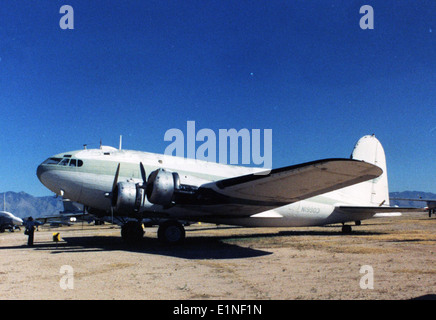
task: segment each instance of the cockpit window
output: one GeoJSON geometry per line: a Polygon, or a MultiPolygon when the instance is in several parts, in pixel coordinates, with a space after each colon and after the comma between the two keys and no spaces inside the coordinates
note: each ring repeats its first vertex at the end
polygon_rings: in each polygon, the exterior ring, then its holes
{"type": "Polygon", "coordinates": [[[75,167],[79,167],[83,166],[83,161],[78,159],[62,158],[57,158],[53,157],[46,160],[43,164],[53,165],[57,165],[75,167]]]}
{"type": "Polygon", "coordinates": [[[56,165],[63,159],[61,158],[50,158],[46,160],[43,164],[56,165]]]}
{"type": "Polygon", "coordinates": [[[64,166],[68,166],[70,160],[69,158],[65,158],[58,164],[64,166]]]}

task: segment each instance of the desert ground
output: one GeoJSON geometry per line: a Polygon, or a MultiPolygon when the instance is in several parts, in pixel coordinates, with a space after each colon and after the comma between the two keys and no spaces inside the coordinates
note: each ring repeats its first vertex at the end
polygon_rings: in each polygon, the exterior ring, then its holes
{"type": "Polygon", "coordinates": [[[165,246],[158,242],[155,228],[146,228],[145,238],[141,243],[130,245],[122,241],[119,228],[111,225],[95,226],[78,223],[71,227],[51,228],[42,225],[36,233],[34,247],[27,247],[27,237],[22,232],[0,233],[0,300],[30,299],[69,300],[100,299],[211,300],[355,300],[397,300],[432,297],[436,294],[436,218],[423,214],[408,214],[400,217],[382,218],[362,221],[362,226],[353,226],[353,234],[347,235],[341,234],[341,225],[300,228],[244,228],[206,224],[193,224],[187,228],[187,239],[183,245],[165,246]],[[53,242],[53,233],[60,233],[60,242],[53,242]]]}

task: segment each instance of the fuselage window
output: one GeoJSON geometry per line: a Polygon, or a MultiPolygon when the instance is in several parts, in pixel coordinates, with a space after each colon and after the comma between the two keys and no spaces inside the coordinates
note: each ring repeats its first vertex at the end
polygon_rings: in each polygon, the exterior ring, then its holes
{"type": "Polygon", "coordinates": [[[83,165],[83,161],[81,160],[77,160],[77,166],[80,167],[83,165]]]}
{"type": "Polygon", "coordinates": [[[77,165],[77,160],[75,159],[71,159],[69,166],[74,167],[78,166],[77,165]]]}

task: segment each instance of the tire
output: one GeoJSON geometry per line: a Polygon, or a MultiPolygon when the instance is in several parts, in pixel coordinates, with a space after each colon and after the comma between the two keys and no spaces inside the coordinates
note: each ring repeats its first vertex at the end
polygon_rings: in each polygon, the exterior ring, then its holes
{"type": "Polygon", "coordinates": [[[352,229],[350,225],[344,225],[342,228],[342,233],[345,234],[350,234],[352,233],[352,229]]]}
{"type": "Polygon", "coordinates": [[[160,224],[158,231],[158,237],[159,241],[165,244],[171,245],[180,244],[184,242],[185,238],[185,230],[183,226],[180,222],[173,220],[169,220],[160,224]]]}

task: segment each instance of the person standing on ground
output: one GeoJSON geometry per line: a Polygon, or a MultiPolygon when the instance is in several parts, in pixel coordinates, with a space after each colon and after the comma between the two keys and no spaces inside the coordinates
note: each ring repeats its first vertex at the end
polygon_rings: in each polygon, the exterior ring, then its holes
{"type": "Polygon", "coordinates": [[[32,217],[30,216],[27,220],[25,224],[26,229],[24,233],[28,235],[28,246],[33,246],[34,236],[35,227],[35,223],[32,217]]]}

